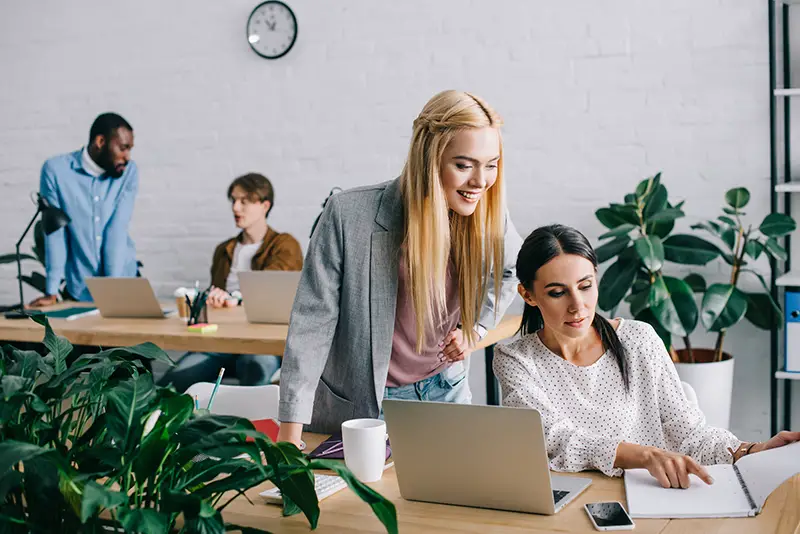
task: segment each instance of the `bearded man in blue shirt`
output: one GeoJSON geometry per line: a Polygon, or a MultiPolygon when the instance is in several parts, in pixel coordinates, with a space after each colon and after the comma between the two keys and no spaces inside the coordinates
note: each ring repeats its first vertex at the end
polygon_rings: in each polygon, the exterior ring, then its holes
{"type": "Polygon", "coordinates": [[[34,308],[55,304],[61,291],[62,280],[66,282],[64,298],[88,302],[92,299],[84,280],[92,276],[133,277],[137,272],[135,246],[129,234],[129,226],[138,189],[138,169],[130,157],[134,142],[133,128],[125,119],[114,113],[105,113],[98,116],[91,127],[88,144],[79,150],[48,159],[43,165],[40,181],[40,195],[52,206],[58,207],[70,217],[70,224],[45,237],[46,281],[46,294],[31,303],[34,308]]]}

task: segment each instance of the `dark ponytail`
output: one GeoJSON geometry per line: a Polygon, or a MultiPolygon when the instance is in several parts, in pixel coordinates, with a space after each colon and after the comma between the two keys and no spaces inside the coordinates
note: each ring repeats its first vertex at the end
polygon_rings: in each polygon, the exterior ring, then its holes
{"type": "MultiPolygon", "coordinates": [[[[516,264],[516,270],[519,281],[528,291],[532,291],[536,274],[541,267],[556,257],[562,254],[578,255],[588,260],[597,268],[597,257],[590,243],[583,234],[573,228],[562,225],[550,225],[535,229],[526,239],[519,252],[516,264]]],[[[613,355],[619,367],[626,389],[629,387],[629,375],[625,349],[611,323],[596,312],[592,325],[600,337],[604,350],[613,355]]],[[[522,335],[532,334],[543,328],[544,323],[540,308],[525,303],[520,330],[522,335]]]]}

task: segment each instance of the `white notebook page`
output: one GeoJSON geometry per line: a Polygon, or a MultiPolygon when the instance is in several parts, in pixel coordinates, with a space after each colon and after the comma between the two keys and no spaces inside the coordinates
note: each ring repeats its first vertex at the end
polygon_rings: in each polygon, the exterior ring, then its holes
{"type": "Polygon", "coordinates": [[[753,500],[760,511],[769,495],[789,478],[800,472],[800,441],[786,446],[745,456],[739,460],[736,464],[749,490],[753,500]]]}
{"type": "Polygon", "coordinates": [[[714,479],[714,484],[709,486],[694,475],[690,475],[690,487],[686,489],[664,489],[646,469],[625,470],[625,482],[628,510],[631,517],[650,518],[738,517],[751,515],[751,508],[731,465],[704,466],[708,472],[714,479]]]}

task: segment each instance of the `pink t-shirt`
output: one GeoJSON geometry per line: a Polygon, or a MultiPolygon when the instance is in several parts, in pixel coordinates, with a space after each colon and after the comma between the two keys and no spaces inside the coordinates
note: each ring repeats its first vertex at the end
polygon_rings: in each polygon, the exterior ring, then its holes
{"type": "Polygon", "coordinates": [[[438,355],[441,351],[439,344],[450,331],[458,326],[461,317],[456,270],[453,261],[449,263],[446,284],[446,300],[447,312],[443,317],[435,319],[435,328],[431,331],[427,324],[421,353],[416,352],[417,333],[413,301],[408,285],[405,258],[401,255],[398,270],[398,288],[396,314],[391,356],[386,386],[395,387],[411,384],[437,374],[445,369],[446,363],[440,361],[438,355]]]}

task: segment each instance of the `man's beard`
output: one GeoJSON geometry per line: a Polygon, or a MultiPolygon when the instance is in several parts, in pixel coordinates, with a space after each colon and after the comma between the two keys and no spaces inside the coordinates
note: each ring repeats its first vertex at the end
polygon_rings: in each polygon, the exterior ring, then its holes
{"type": "Polygon", "coordinates": [[[104,148],[99,155],[97,163],[105,170],[107,175],[113,178],[117,178],[121,177],[125,170],[126,166],[121,166],[119,171],[114,165],[110,153],[110,151],[106,148],[104,148]]]}

